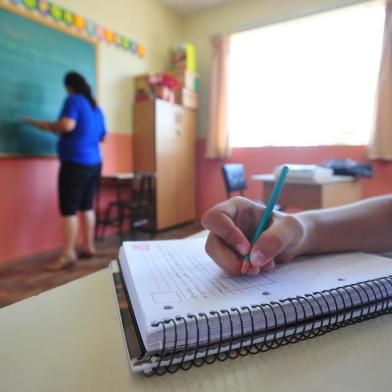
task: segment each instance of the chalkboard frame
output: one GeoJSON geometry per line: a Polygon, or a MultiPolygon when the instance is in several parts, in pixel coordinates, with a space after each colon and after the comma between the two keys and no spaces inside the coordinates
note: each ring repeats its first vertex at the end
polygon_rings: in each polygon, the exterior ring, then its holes
{"type": "MultiPolygon", "coordinates": [[[[95,76],[96,96],[99,97],[100,93],[99,79],[98,75],[99,67],[99,41],[91,37],[85,35],[75,29],[77,28],[66,27],[37,13],[32,12],[22,8],[19,6],[0,0],[0,8],[9,11],[38,23],[42,24],[78,39],[83,40],[94,46],[95,52],[95,76]]],[[[57,159],[57,156],[41,155],[31,154],[33,155],[17,153],[6,153],[0,152],[0,158],[17,158],[21,157],[26,158],[34,158],[57,159]]]]}

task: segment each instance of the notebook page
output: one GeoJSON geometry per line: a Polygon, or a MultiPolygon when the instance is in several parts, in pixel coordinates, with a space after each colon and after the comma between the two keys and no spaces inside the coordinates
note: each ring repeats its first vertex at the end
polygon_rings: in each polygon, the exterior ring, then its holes
{"type": "Polygon", "coordinates": [[[195,239],[141,242],[124,242],[123,247],[123,263],[127,264],[131,278],[126,277],[134,287],[134,294],[137,298],[146,325],[160,320],[190,313],[195,314],[234,307],[263,303],[329,289],[392,274],[392,260],[384,257],[360,253],[349,253],[302,258],[290,263],[278,265],[275,270],[255,276],[231,276],[219,268],[204,251],[205,238],[195,239]]]}

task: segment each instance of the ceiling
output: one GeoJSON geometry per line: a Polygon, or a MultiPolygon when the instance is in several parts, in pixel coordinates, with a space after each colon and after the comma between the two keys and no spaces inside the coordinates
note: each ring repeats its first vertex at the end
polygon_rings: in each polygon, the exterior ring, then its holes
{"type": "Polygon", "coordinates": [[[189,15],[196,12],[207,9],[212,6],[231,2],[236,0],[161,0],[161,2],[171,9],[181,14],[185,15],[189,15]]]}

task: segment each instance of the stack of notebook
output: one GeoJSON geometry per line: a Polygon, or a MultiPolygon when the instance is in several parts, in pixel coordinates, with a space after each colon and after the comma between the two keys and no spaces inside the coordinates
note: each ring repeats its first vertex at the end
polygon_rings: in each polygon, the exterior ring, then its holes
{"type": "Polygon", "coordinates": [[[343,326],[365,320],[389,312],[392,307],[392,259],[361,253],[351,253],[300,258],[290,263],[278,265],[275,270],[255,276],[231,276],[216,266],[204,251],[205,238],[196,239],[144,242],[125,242],[121,247],[119,257],[120,273],[127,299],[131,323],[127,323],[122,313],[122,318],[131,367],[134,371],[149,374],[160,374],[203,364],[269,349],[326,333],[343,326]]]}
{"type": "Polygon", "coordinates": [[[348,176],[334,176],[334,172],[331,168],[327,168],[316,165],[310,164],[289,164],[276,167],[274,171],[276,178],[278,178],[283,167],[283,166],[287,166],[289,169],[286,181],[288,182],[315,183],[322,183],[332,181],[337,181],[340,179],[347,181],[348,176]]]}

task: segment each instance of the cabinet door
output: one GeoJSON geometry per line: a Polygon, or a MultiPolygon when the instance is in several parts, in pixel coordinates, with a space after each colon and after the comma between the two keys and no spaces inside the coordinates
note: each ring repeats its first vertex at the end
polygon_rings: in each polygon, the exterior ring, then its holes
{"type": "Polygon", "coordinates": [[[133,121],[133,150],[134,170],[138,172],[148,171],[154,173],[156,164],[155,159],[155,107],[154,102],[148,101],[143,102],[135,102],[134,106],[133,121]]]}
{"type": "Polygon", "coordinates": [[[155,145],[156,147],[156,182],[157,186],[156,193],[156,217],[158,230],[179,224],[178,219],[178,211],[177,200],[179,192],[177,171],[178,169],[177,158],[180,143],[179,120],[181,117],[181,107],[161,100],[156,100],[156,111],[155,109],[156,123],[155,145]]]}
{"type": "Polygon", "coordinates": [[[177,156],[177,182],[178,190],[177,205],[178,223],[184,223],[195,219],[196,214],[195,207],[195,185],[196,167],[195,150],[196,128],[196,116],[193,110],[182,108],[181,123],[179,130],[179,148],[177,156]]]}

